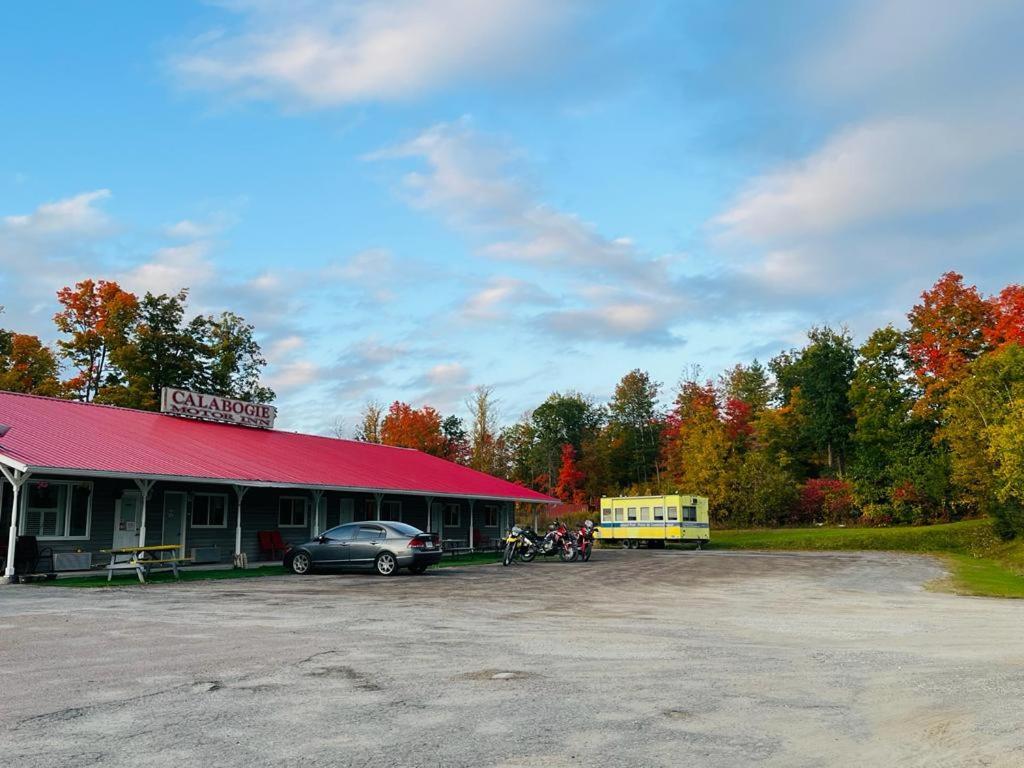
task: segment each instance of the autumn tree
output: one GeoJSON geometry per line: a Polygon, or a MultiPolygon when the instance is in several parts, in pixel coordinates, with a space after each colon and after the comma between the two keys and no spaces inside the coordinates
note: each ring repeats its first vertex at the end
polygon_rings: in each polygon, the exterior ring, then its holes
{"type": "Polygon", "coordinates": [[[768,369],[756,359],[749,365],[738,364],[724,373],[719,379],[719,388],[725,401],[733,400],[741,402],[748,406],[751,417],[755,417],[770,406],[773,395],[768,369]]]}
{"type": "Polygon", "coordinates": [[[667,419],[662,461],[670,483],[680,492],[698,494],[713,499],[712,506],[718,519],[727,512],[723,504],[728,492],[730,444],[723,424],[719,417],[719,408],[716,390],[711,382],[702,383],[690,380],[681,383],[673,411],[667,419]]]}
{"type": "Polygon", "coordinates": [[[533,443],[531,449],[530,463],[535,477],[543,475],[550,479],[555,477],[560,461],[562,446],[568,442],[578,452],[586,439],[593,436],[603,424],[605,417],[603,409],[595,405],[592,399],[576,392],[561,393],[555,392],[533,411],[531,420],[533,443]]]}
{"type": "Polygon", "coordinates": [[[408,404],[394,401],[381,421],[380,434],[380,442],[386,445],[411,448],[436,456],[445,457],[448,446],[442,430],[442,417],[433,407],[425,406],[420,409],[414,409],[408,404]]]}
{"type": "Polygon", "coordinates": [[[964,286],[962,274],[947,272],[932,287],[921,294],[921,302],[913,307],[909,313],[908,349],[923,395],[918,404],[921,413],[930,412],[933,418],[940,419],[947,392],[962,378],[968,365],[992,346],[986,337],[994,323],[994,309],[992,303],[984,299],[975,286],[964,286]]]}
{"type": "Polygon", "coordinates": [[[575,504],[580,505],[586,503],[586,494],[583,489],[584,474],[576,464],[576,451],[571,444],[566,443],[562,446],[559,469],[554,491],[555,496],[567,504],[575,504]]]}
{"type": "Polygon", "coordinates": [[[355,439],[363,442],[376,443],[381,443],[381,424],[384,416],[382,406],[377,401],[371,400],[364,404],[360,415],[359,424],[355,434],[355,439]]]}
{"type": "Polygon", "coordinates": [[[117,385],[119,378],[118,371],[110,366],[110,355],[126,343],[136,320],[139,303],[134,295],[124,290],[115,282],[102,280],[97,282],[89,279],[59,290],[56,297],[63,308],[53,317],[58,329],[71,338],[58,340],[58,348],[77,373],[66,385],[83,401],[91,401],[103,386],[117,385]]]}
{"type": "Polygon", "coordinates": [[[63,396],[66,390],[59,378],[59,368],[57,360],[53,352],[41,342],[37,336],[15,333],[0,329],[0,390],[14,392],[54,397],[63,396]]]}
{"type": "Polygon", "coordinates": [[[991,347],[998,347],[1008,343],[1014,343],[1024,346],[1024,286],[1016,283],[1003,288],[998,295],[989,298],[992,316],[991,326],[984,329],[985,339],[991,347]]]}

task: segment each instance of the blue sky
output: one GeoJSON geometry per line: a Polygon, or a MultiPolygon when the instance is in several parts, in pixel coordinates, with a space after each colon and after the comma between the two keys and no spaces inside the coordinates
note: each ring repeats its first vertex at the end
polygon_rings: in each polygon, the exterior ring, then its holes
{"type": "Polygon", "coordinates": [[[363,402],[400,399],[460,414],[473,386],[492,385],[510,421],[557,389],[577,389],[603,400],[626,370],[645,367],[670,390],[684,370],[698,363],[709,373],[797,344],[810,324],[845,323],[858,335],[903,316],[921,290],[952,268],[989,292],[1020,279],[1024,156],[1024,57],[1014,36],[1024,19],[1020,3],[907,0],[773,3],[400,0],[385,2],[233,0],[216,3],[58,2],[6,3],[0,11],[0,301],[4,326],[53,337],[54,291],[86,276],[110,278],[137,292],[191,288],[194,311],[235,310],[257,324],[284,427],[328,432],[339,418],[353,428],[363,402]]]}

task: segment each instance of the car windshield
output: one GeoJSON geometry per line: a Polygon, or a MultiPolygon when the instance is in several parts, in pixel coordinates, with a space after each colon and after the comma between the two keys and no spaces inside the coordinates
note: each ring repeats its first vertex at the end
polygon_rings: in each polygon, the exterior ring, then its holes
{"type": "Polygon", "coordinates": [[[420,530],[414,527],[403,523],[389,523],[388,526],[399,534],[405,536],[414,536],[422,532],[420,530]]]}

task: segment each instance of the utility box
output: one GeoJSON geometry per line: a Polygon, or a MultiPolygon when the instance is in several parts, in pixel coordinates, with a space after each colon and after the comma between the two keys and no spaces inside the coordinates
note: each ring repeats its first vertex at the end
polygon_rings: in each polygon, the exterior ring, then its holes
{"type": "Polygon", "coordinates": [[[193,564],[212,563],[219,563],[221,559],[219,547],[196,547],[191,550],[191,559],[193,564]]]}

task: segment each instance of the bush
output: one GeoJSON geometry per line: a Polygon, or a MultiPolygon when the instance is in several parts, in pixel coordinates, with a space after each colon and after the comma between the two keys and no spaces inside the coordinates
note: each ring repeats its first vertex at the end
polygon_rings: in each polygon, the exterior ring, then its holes
{"type": "Polygon", "coordinates": [[[800,489],[799,506],[802,522],[825,522],[839,524],[850,522],[856,517],[857,513],[854,502],[853,485],[847,481],[830,478],[817,478],[808,480],[800,489]]]}
{"type": "Polygon", "coordinates": [[[994,504],[990,512],[994,525],[994,529],[1000,538],[1005,541],[1012,540],[1017,536],[1024,533],[1024,505],[1012,498],[1004,502],[994,504]]]}
{"type": "Polygon", "coordinates": [[[863,506],[859,522],[863,525],[873,527],[883,527],[891,525],[894,519],[893,510],[891,506],[884,504],[868,504],[863,506]]]}

